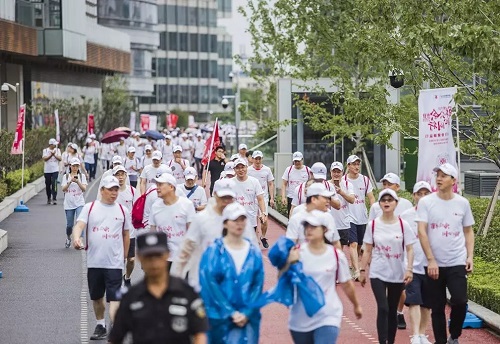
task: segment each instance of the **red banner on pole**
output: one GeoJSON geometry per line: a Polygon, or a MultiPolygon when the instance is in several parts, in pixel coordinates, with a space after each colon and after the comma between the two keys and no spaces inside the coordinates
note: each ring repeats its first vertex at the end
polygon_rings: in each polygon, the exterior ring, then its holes
{"type": "Polygon", "coordinates": [[[216,122],[215,122],[213,131],[209,138],[206,140],[205,145],[204,151],[202,159],[202,164],[206,166],[209,162],[209,161],[215,158],[215,151],[220,144],[219,128],[218,124],[218,120],[216,118],[216,122]]]}
{"type": "Polygon", "coordinates": [[[27,107],[23,104],[19,109],[19,111],[16,129],[15,135],[11,150],[11,154],[23,154],[23,150],[24,146],[23,144],[24,134],[25,108],[27,107]]]}
{"type": "Polygon", "coordinates": [[[173,128],[177,127],[177,124],[179,116],[175,114],[171,113],[166,115],[166,123],[167,127],[172,129],[173,128]]]}
{"type": "Polygon", "coordinates": [[[95,129],[94,114],[90,114],[89,112],[88,116],[87,125],[87,131],[88,135],[93,134],[95,133],[95,129]]]}
{"type": "Polygon", "coordinates": [[[140,122],[141,130],[143,133],[148,130],[150,129],[150,115],[148,114],[141,114],[140,117],[140,122]]]}

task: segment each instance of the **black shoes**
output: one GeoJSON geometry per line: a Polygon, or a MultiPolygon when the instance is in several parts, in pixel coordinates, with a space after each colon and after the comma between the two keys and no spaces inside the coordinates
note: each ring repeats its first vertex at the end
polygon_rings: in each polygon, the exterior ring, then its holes
{"type": "Polygon", "coordinates": [[[127,279],[124,274],[123,279],[125,287],[130,288],[131,286],[131,278],[127,279]]]}
{"type": "Polygon", "coordinates": [[[407,325],[405,321],[404,314],[400,313],[397,314],[398,325],[398,329],[406,329],[407,325]]]}
{"type": "Polygon", "coordinates": [[[265,249],[269,248],[269,245],[267,239],[268,238],[262,237],[260,239],[264,248],[267,248],[265,249]]]}
{"type": "Polygon", "coordinates": [[[54,198],[52,202],[53,205],[57,205],[57,200],[54,198]]]}
{"type": "Polygon", "coordinates": [[[102,325],[98,324],[95,329],[95,330],[93,334],[90,338],[90,340],[100,340],[107,339],[107,333],[106,328],[102,325]]]}

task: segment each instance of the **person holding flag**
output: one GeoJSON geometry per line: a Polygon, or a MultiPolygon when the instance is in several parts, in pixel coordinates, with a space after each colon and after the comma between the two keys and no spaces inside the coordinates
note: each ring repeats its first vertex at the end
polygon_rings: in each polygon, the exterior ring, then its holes
{"type": "Polygon", "coordinates": [[[202,183],[202,187],[205,188],[207,183],[206,182],[209,171],[210,173],[210,196],[212,196],[214,185],[216,181],[220,179],[220,176],[224,169],[226,162],[226,158],[224,152],[225,151],[221,144],[219,133],[218,119],[216,119],[213,132],[211,136],[206,140],[205,145],[205,149],[203,154],[202,163],[205,167],[203,174],[202,183]]]}

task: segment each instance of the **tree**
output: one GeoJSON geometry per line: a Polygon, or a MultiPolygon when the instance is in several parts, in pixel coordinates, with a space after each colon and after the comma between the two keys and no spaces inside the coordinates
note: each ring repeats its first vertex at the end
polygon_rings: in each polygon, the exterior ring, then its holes
{"type": "Polygon", "coordinates": [[[132,111],[133,107],[126,81],[122,76],[116,75],[111,77],[106,77],[103,83],[102,90],[102,102],[100,110],[96,116],[96,131],[101,134],[103,134],[117,127],[129,125],[130,112],[132,111]]]}

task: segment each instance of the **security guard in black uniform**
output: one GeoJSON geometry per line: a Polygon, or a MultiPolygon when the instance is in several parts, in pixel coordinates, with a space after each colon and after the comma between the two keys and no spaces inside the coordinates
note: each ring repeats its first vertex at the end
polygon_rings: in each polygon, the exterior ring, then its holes
{"type": "Polygon", "coordinates": [[[152,232],[139,235],[136,239],[138,256],[145,274],[144,280],[130,288],[121,301],[108,341],[114,344],[122,343],[128,332],[132,334],[134,344],[163,344],[167,343],[184,344],[207,344],[206,332],[208,328],[208,324],[203,303],[199,296],[184,280],[169,276],[167,268],[167,260],[169,256],[166,233],[152,232]]]}

